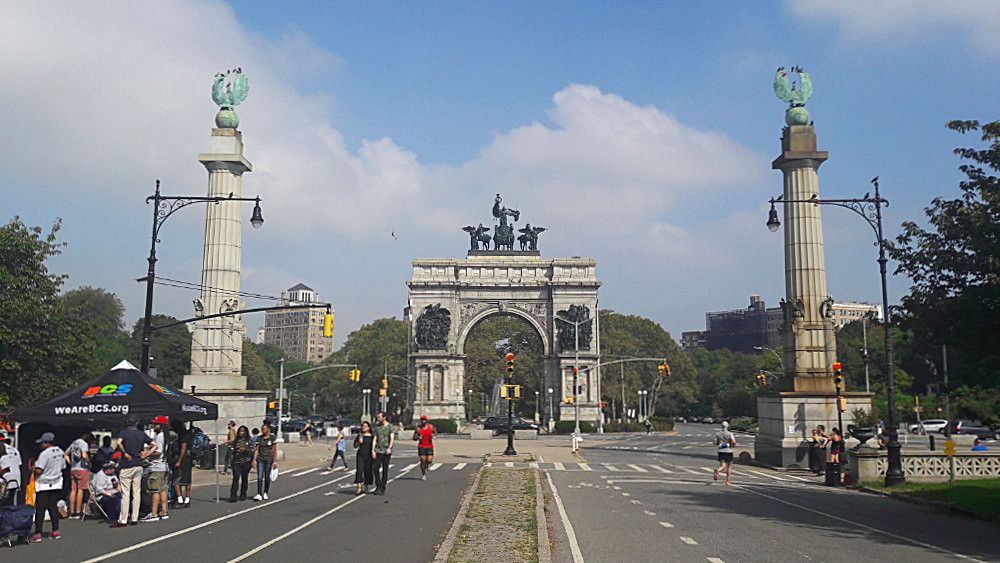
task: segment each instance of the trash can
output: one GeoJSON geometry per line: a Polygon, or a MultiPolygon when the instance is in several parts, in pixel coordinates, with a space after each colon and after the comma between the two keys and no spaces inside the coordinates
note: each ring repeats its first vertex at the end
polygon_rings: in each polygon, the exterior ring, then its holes
{"type": "Polygon", "coordinates": [[[841,486],[841,468],[839,462],[826,462],[825,483],[828,486],[838,487],[841,486]]]}

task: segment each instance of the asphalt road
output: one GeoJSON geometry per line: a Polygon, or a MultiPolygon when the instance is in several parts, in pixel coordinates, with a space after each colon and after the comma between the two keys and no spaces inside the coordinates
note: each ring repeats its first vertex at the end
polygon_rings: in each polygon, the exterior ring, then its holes
{"type": "Polygon", "coordinates": [[[353,471],[327,473],[325,467],[288,470],[273,484],[269,501],[214,504],[214,486],[195,489],[191,508],[171,511],[169,520],[116,529],[94,520],[61,522],[62,541],[45,539],[41,544],[20,545],[12,549],[0,548],[0,562],[141,561],[145,563],[171,562],[300,561],[431,561],[458,510],[463,490],[469,485],[474,465],[442,464],[431,471],[427,482],[421,481],[414,448],[405,447],[395,452],[387,496],[353,496],[353,471]]]}
{"type": "MultiPolygon", "coordinates": [[[[710,443],[715,429],[707,425],[679,425],[677,436],[642,435],[590,438],[583,445],[584,464],[566,464],[546,471],[553,482],[574,533],[580,556],[576,561],[609,562],[627,560],[736,562],[740,561],[897,561],[1000,560],[1000,535],[994,526],[878,496],[827,488],[809,473],[778,471],[735,465],[733,488],[712,480],[711,469],[716,466],[715,447],[710,443]]],[[[557,537],[568,545],[556,548],[554,561],[574,561],[573,550],[556,507],[557,537]]]]}

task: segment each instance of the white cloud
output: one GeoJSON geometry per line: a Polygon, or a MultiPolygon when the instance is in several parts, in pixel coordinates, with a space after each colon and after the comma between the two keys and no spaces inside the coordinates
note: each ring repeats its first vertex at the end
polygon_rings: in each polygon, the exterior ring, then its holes
{"type": "MultiPolygon", "coordinates": [[[[549,227],[542,240],[550,248],[594,255],[631,253],[664,261],[695,260],[715,272],[742,258],[724,248],[730,219],[695,224],[685,210],[725,194],[766,183],[768,161],[722,133],[700,129],[657,107],[639,105],[590,85],[572,84],[554,94],[548,120],[514,127],[498,134],[469,161],[454,166],[421,162],[418,155],[386,138],[365,141],[357,151],[347,147],[330,102],[336,93],[303,92],[294,85],[301,73],[340,73],[339,58],[293,30],[271,40],[244,30],[226,3],[177,1],[155,4],[65,4],[7,3],[0,18],[0,124],[1,177],[7,184],[77,192],[118,201],[140,202],[151,190],[153,178],[163,178],[165,193],[198,193],[205,187],[205,172],[194,160],[207,141],[214,113],[209,94],[213,73],[239,64],[247,72],[252,91],[239,110],[247,153],[255,168],[245,179],[245,194],[263,196],[269,237],[293,243],[318,237],[362,247],[395,232],[422,238],[426,249],[443,240],[457,252],[466,244],[459,226],[488,219],[494,192],[526,212],[522,220],[549,227]],[[646,244],[636,244],[635,235],[645,236],[646,244]]],[[[276,256],[279,265],[246,275],[259,288],[267,271],[290,282],[305,273],[286,274],[299,267],[276,256]]],[[[344,286],[337,291],[345,303],[361,300],[344,286]]],[[[398,286],[402,280],[388,278],[384,283],[398,286]]],[[[315,261],[304,253],[297,259],[315,261]]]]}
{"type": "Polygon", "coordinates": [[[940,0],[919,2],[910,0],[843,0],[832,2],[828,0],[804,0],[787,2],[793,13],[804,19],[818,21],[834,20],[848,40],[883,45],[887,40],[906,43],[922,40],[928,34],[942,34],[951,39],[966,39],[980,52],[993,56],[1000,56],[1000,36],[996,33],[1000,26],[1000,4],[994,0],[940,0]]]}

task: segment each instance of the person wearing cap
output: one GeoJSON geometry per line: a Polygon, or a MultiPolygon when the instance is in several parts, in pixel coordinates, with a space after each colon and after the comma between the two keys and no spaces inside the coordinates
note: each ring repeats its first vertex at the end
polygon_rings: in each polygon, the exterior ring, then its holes
{"type": "Polygon", "coordinates": [[[149,474],[147,482],[147,487],[152,496],[152,505],[150,514],[143,518],[142,522],[154,522],[168,519],[170,515],[167,514],[168,500],[167,489],[169,482],[170,470],[168,466],[165,453],[166,449],[166,438],[165,431],[169,421],[167,417],[161,415],[156,417],[151,421],[154,426],[154,435],[152,452],[147,456],[152,460],[149,466],[149,474]]]}
{"type": "Polygon", "coordinates": [[[91,490],[110,522],[116,522],[120,516],[122,500],[119,480],[115,473],[118,465],[113,461],[105,462],[101,469],[92,476],[91,483],[91,490]]]}
{"type": "Polygon", "coordinates": [[[63,483],[63,471],[67,468],[63,450],[54,444],[55,438],[54,433],[46,432],[35,442],[41,445],[41,451],[36,459],[34,467],[35,483],[35,532],[29,541],[33,543],[41,542],[46,512],[49,516],[52,531],[49,537],[56,540],[61,539],[62,535],[59,531],[59,523],[60,515],[57,504],[62,495],[63,483]]]}
{"type": "Polygon", "coordinates": [[[727,421],[723,421],[720,431],[715,435],[715,441],[718,451],[718,459],[720,463],[719,467],[713,471],[713,480],[717,480],[720,472],[725,471],[725,485],[732,485],[732,477],[733,447],[735,447],[736,443],[734,434],[729,429],[729,425],[727,421]]]}
{"type": "Polygon", "coordinates": [[[146,447],[152,440],[143,432],[137,429],[137,418],[128,418],[127,427],[119,433],[116,446],[119,451],[115,454],[119,459],[119,478],[122,491],[121,511],[118,521],[112,524],[111,527],[118,528],[138,523],[141,500],[140,496],[143,470],[143,461],[152,450],[146,447]]]}
{"type": "Polygon", "coordinates": [[[428,417],[423,414],[417,427],[414,431],[413,440],[418,441],[418,456],[422,475],[421,479],[425,481],[427,472],[433,461],[433,438],[435,431],[433,425],[428,422],[428,417]]]}
{"type": "Polygon", "coordinates": [[[20,460],[19,456],[12,453],[13,447],[6,444],[4,440],[0,439],[0,486],[0,508],[16,504],[16,498],[20,488],[20,460]]]}

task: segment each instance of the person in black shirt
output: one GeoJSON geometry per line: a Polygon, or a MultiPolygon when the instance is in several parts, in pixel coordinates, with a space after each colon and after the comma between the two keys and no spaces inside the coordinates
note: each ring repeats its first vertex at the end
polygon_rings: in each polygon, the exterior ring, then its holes
{"type": "Polygon", "coordinates": [[[373,448],[374,437],[370,423],[366,421],[361,424],[360,431],[354,442],[354,446],[357,450],[355,483],[357,484],[356,496],[368,492],[368,488],[373,484],[373,471],[374,467],[373,448]]]}
{"type": "Polygon", "coordinates": [[[191,450],[193,436],[191,431],[186,429],[183,422],[175,420],[172,425],[177,436],[176,459],[170,460],[174,485],[175,501],[177,508],[189,507],[193,464],[191,450]]]}
{"type": "Polygon", "coordinates": [[[122,504],[119,520],[110,527],[123,527],[129,524],[138,524],[143,466],[143,461],[153,450],[146,448],[152,441],[147,434],[137,429],[136,425],[138,421],[134,418],[130,418],[126,429],[122,430],[118,436],[117,447],[122,453],[119,463],[119,479],[122,490],[122,504]]]}

